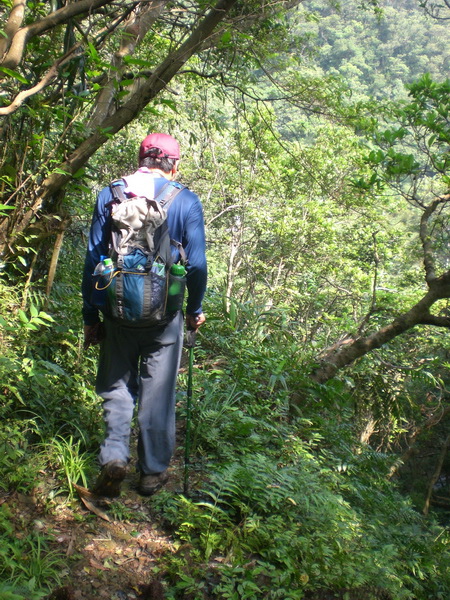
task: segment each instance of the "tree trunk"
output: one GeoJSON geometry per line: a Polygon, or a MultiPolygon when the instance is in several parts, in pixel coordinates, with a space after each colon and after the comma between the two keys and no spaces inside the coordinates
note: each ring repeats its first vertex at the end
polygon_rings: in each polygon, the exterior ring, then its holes
{"type": "MultiPolygon", "coordinates": [[[[421,300],[408,311],[397,317],[388,325],[371,334],[364,337],[347,337],[339,343],[328,348],[321,356],[316,367],[311,374],[312,379],[318,383],[325,383],[335,375],[338,370],[344,368],[374,349],[378,348],[417,325],[431,325],[441,327],[450,328],[450,317],[442,317],[431,314],[430,309],[437,300],[450,298],[450,271],[445,272],[439,276],[436,275],[436,268],[432,245],[432,236],[430,232],[430,222],[435,212],[450,201],[450,194],[444,194],[433,199],[426,207],[422,203],[423,211],[420,221],[419,233],[422,245],[425,279],[428,290],[421,300]]],[[[376,305],[376,296],[373,292],[371,313],[376,305]]]]}
{"type": "Polygon", "coordinates": [[[64,238],[65,233],[65,229],[68,223],[66,222],[64,226],[57,234],[51,258],[47,281],[46,292],[46,307],[47,307],[52,288],[56,273],[57,266],[62,245],[64,238]]]}
{"type": "Polygon", "coordinates": [[[142,9],[139,13],[134,15],[134,18],[130,18],[124,30],[119,50],[115,54],[112,61],[112,67],[108,76],[108,80],[96,98],[95,105],[88,127],[91,131],[101,126],[102,121],[110,114],[112,109],[116,91],[116,83],[121,79],[124,69],[124,57],[132,55],[136,47],[160,16],[168,3],[168,0],[150,0],[142,9]]]}
{"type": "Polygon", "coordinates": [[[413,432],[409,435],[407,448],[396,462],[391,468],[387,477],[390,479],[397,475],[400,468],[413,454],[415,450],[416,443],[420,436],[423,432],[430,429],[442,421],[450,412],[450,406],[446,406],[438,416],[434,414],[430,417],[429,417],[425,423],[415,428],[413,432]]]}

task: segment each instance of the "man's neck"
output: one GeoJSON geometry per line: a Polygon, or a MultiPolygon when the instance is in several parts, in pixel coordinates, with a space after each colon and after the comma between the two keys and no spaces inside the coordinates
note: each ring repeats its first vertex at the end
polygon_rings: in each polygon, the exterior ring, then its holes
{"type": "Polygon", "coordinates": [[[153,175],[163,177],[167,179],[172,180],[173,178],[173,174],[171,173],[167,173],[160,169],[155,168],[141,167],[140,166],[139,170],[153,175]]]}

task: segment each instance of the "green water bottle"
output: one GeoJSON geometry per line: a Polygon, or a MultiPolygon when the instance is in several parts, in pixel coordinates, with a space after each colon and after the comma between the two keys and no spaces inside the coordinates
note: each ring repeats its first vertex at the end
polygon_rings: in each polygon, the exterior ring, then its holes
{"type": "Polygon", "coordinates": [[[186,268],[180,264],[173,264],[169,273],[169,283],[167,301],[167,312],[174,312],[179,310],[182,308],[186,283],[186,268]]]}

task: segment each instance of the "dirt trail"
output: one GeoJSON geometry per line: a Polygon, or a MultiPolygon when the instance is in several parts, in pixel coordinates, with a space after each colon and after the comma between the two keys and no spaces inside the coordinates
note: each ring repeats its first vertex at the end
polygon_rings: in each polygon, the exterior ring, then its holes
{"type": "MultiPolygon", "coordinates": [[[[158,515],[152,507],[152,499],[140,497],[136,491],[137,474],[132,470],[124,481],[121,497],[109,506],[101,506],[111,521],[103,520],[86,508],[81,500],[70,503],[63,497],[49,503],[48,494],[38,487],[32,497],[16,492],[0,497],[0,504],[7,504],[18,536],[23,536],[32,531],[40,532],[46,539],[54,537],[51,549],[66,557],[65,566],[61,573],[61,587],[54,590],[47,600],[96,600],[104,598],[110,600],[160,599],[164,597],[161,586],[155,579],[153,569],[162,555],[175,552],[173,540],[164,528],[158,515]]],[[[183,484],[183,463],[177,455],[169,469],[170,479],[166,489],[181,491],[183,484]]]]}

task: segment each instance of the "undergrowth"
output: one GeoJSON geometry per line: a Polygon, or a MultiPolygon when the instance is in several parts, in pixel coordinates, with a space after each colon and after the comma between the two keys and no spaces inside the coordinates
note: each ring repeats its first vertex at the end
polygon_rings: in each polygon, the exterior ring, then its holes
{"type": "Polygon", "coordinates": [[[171,598],[182,598],[187,591],[191,598],[205,599],[204,591],[194,592],[199,581],[210,581],[210,595],[219,598],[265,598],[302,599],[308,591],[320,589],[364,591],[376,600],[381,592],[396,600],[446,598],[450,589],[448,545],[449,534],[421,517],[397,491],[380,483],[374,469],[373,474],[360,479],[357,473],[335,471],[306,444],[296,442],[295,456],[284,462],[282,453],[278,458],[259,454],[245,456],[211,473],[209,484],[201,489],[202,500],[179,498],[163,492],[153,502],[176,530],[181,543],[196,549],[182,565],[179,556],[163,561],[172,578],[171,598]],[[181,567],[183,579],[176,577],[181,567]]]}
{"type": "Polygon", "coordinates": [[[218,324],[198,352],[199,364],[208,360],[207,346],[220,357],[211,369],[196,371],[192,418],[194,454],[208,459],[204,482],[190,499],[162,492],[153,500],[154,506],[174,529],[179,541],[179,553],[161,560],[160,569],[166,574],[168,598],[196,600],[215,598],[220,600],[267,599],[299,600],[305,598],[321,597],[320,589],[345,599],[445,600],[450,594],[449,532],[418,513],[388,477],[389,469],[397,457],[377,452],[357,441],[352,409],[353,401],[341,381],[315,387],[292,361],[295,348],[286,331],[272,331],[270,344],[266,344],[260,315],[255,314],[253,319],[238,327],[229,322],[218,324]],[[290,412],[288,395],[299,391],[308,398],[298,411],[290,412]]]}
{"type": "Polygon", "coordinates": [[[23,299],[16,288],[6,286],[0,277],[1,316],[0,321],[0,387],[2,399],[0,405],[0,497],[5,499],[0,505],[0,600],[37,600],[48,595],[67,572],[65,555],[52,549],[53,537],[31,527],[15,507],[16,494],[23,494],[34,498],[37,489],[46,494],[46,510],[53,510],[56,496],[64,496],[64,503],[73,500],[73,483],[86,484],[88,474],[93,462],[91,452],[98,444],[100,413],[97,399],[92,390],[93,358],[81,356],[79,332],[62,323],[65,319],[44,310],[44,301],[38,294],[34,294],[21,309],[23,299]]]}
{"type": "MultiPolygon", "coordinates": [[[[160,556],[158,568],[168,600],[188,600],[295,600],[320,598],[321,592],[347,600],[445,600],[450,596],[449,531],[417,513],[407,498],[401,495],[387,474],[397,456],[380,453],[358,442],[353,398],[344,382],[336,380],[325,386],[316,386],[308,379],[308,364],[285,320],[247,305],[224,320],[220,305],[211,301],[210,318],[196,351],[191,424],[191,469],[200,467],[201,482],[189,498],[161,491],[150,501],[175,536],[178,552],[160,556]]],[[[101,435],[100,404],[93,391],[95,350],[82,356],[79,331],[61,324],[55,312],[48,316],[36,297],[31,309],[3,311],[0,369],[2,395],[0,437],[0,492],[31,494],[43,469],[57,483],[48,493],[48,511],[57,495],[72,503],[74,482],[86,486],[101,435]]],[[[36,532],[19,533],[12,523],[5,503],[0,506],[0,598],[7,600],[34,600],[44,596],[64,572],[64,559],[51,551],[51,540],[36,532]]],[[[133,518],[128,509],[115,502],[110,513],[114,519],[133,518]]],[[[182,400],[187,383],[186,374],[180,376],[179,419],[186,417],[182,400]]],[[[4,306],[17,306],[18,298],[4,296],[4,306]]]]}
{"type": "Polygon", "coordinates": [[[15,530],[11,514],[7,506],[3,504],[0,508],[0,599],[5,600],[37,600],[47,594],[53,585],[60,583],[65,561],[64,555],[50,548],[50,540],[38,532],[23,533],[15,530]]]}

